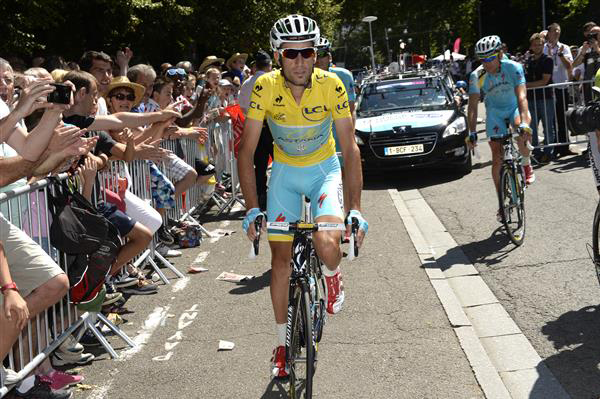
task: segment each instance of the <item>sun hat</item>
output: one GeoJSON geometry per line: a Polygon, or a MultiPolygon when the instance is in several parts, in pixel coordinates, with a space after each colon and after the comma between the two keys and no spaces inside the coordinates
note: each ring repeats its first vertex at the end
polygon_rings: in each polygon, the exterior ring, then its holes
{"type": "Polygon", "coordinates": [[[145,87],[139,84],[130,82],[126,76],[117,76],[112,79],[108,87],[105,97],[108,97],[112,90],[121,87],[126,87],[132,89],[134,93],[135,97],[134,106],[141,102],[145,93],[145,87]]]}
{"type": "Polygon", "coordinates": [[[213,55],[212,55],[205,57],[199,68],[199,72],[204,73],[209,66],[216,63],[222,64],[225,60],[223,58],[219,58],[213,55]]]}
{"type": "Polygon", "coordinates": [[[243,59],[245,63],[248,57],[248,54],[244,53],[235,53],[227,60],[226,64],[227,68],[232,69],[232,66],[233,62],[239,59],[243,59]]]}

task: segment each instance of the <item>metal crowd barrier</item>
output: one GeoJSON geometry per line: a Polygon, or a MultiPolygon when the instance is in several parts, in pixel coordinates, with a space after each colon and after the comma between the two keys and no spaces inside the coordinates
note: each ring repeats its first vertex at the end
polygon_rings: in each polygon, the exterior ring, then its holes
{"type": "MultiPolygon", "coordinates": [[[[17,371],[17,379],[22,379],[32,372],[52,352],[89,317],[89,313],[80,314],[74,305],[70,303],[67,295],[62,300],[36,315],[34,319],[28,321],[13,349],[3,361],[7,362],[8,368],[17,371]]],[[[0,211],[7,220],[24,231],[39,245],[64,269],[67,270],[66,256],[55,250],[50,241],[49,229],[51,224],[46,192],[51,189],[55,179],[64,180],[69,176],[63,174],[53,179],[42,179],[30,185],[21,186],[6,192],[0,193],[0,211]]],[[[0,398],[8,392],[8,387],[0,386],[0,398]]]]}
{"type": "Polygon", "coordinates": [[[571,139],[571,133],[568,127],[566,117],[567,110],[585,104],[583,90],[585,84],[593,84],[592,80],[551,84],[546,86],[527,89],[529,110],[532,118],[533,140],[532,144],[536,150],[552,149],[555,147],[566,145],[588,143],[588,135],[579,136],[575,136],[574,140],[571,139]],[[543,145],[539,140],[539,137],[542,132],[544,137],[543,145]],[[560,140],[559,131],[563,132],[563,140],[560,140]],[[540,125],[544,127],[541,130],[540,125]]]}
{"type": "MultiPolygon", "coordinates": [[[[37,315],[34,319],[29,321],[7,358],[3,359],[9,368],[15,371],[19,380],[23,379],[44,361],[68,336],[79,329],[78,338],[87,330],[92,331],[113,359],[119,356],[94,325],[98,322],[102,322],[131,346],[136,344],[100,313],[92,312],[79,313],[75,305],[70,303],[68,293],[61,301],[37,315]]],[[[66,271],[68,267],[66,255],[58,252],[52,245],[49,232],[51,220],[47,199],[47,191],[56,189],[53,183],[70,178],[66,173],[59,176],[40,180],[30,185],[25,185],[0,194],[0,210],[5,218],[25,232],[37,243],[66,271]]],[[[102,188],[97,192],[95,187],[92,197],[94,204],[96,199],[106,200],[105,187],[118,194],[119,177],[126,177],[129,182],[129,190],[147,203],[152,204],[150,172],[147,161],[136,160],[127,164],[121,161],[111,161],[107,169],[98,173],[98,179],[102,188]]],[[[210,194],[205,188],[195,185],[177,200],[175,208],[170,210],[168,214],[175,220],[196,220],[190,215],[194,209],[199,210],[210,194]]],[[[155,250],[156,240],[155,238],[148,249],[134,259],[134,264],[138,266],[145,262],[149,263],[164,283],[169,284],[168,279],[154,261],[155,257],[178,277],[184,277],[179,271],[155,250]]],[[[194,168],[195,159],[208,160],[208,145],[200,146],[194,140],[180,139],[185,161],[194,168]]],[[[176,145],[174,141],[165,141],[164,146],[176,153],[176,145]]],[[[8,393],[8,388],[0,385],[0,398],[8,393]]],[[[236,168],[231,166],[229,170],[235,175],[236,168]]]]}

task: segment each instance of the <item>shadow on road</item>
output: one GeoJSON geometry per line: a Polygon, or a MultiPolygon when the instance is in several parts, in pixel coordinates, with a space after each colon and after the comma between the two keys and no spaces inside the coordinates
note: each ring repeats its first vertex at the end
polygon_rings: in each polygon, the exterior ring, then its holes
{"type": "Polygon", "coordinates": [[[280,381],[273,378],[268,385],[264,393],[261,397],[261,399],[281,399],[285,398],[285,399],[289,398],[286,387],[285,382],[280,381]]]}
{"type": "Polygon", "coordinates": [[[255,278],[249,280],[236,283],[237,287],[229,291],[230,294],[235,295],[241,295],[253,293],[263,289],[269,287],[271,278],[271,269],[265,271],[262,275],[255,278]]]}
{"type": "MultiPolygon", "coordinates": [[[[489,237],[479,241],[474,241],[464,244],[457,248],[461,249],[473,264],[477,263],[486,265],[489,267],[502,262],[508,255],[511,252],[517,248],[512,243],[506,234],[503,225],[494,230],[489,237]]],[[[442,261],[444,257],[452,257],[452,250],[440,258],[442,261]]]]}
{"type": "Polygon", "coordinates": [[[571,156],[567,158],[561,158],[552,162],[549,166],[548,170],[555,173],[566,173],[575,170],[585,169],[589,167],[589,160],[588,156],[571,156]]]}
{"type": "Polygon", "coordinates": [[[396,189],[400,190],[417,189],[446,183],[463,178],[462,174],[448,170],[440,170],[418,169],[420,170],[396,171],[387,171],[375,174],[371,173],[365,174],[363,178],[364,182],[363,190],[375,190],[396,189]]]}
{"type": "MultiPolygon", "coordinates": [[[[563,314],[557,319],[549,322],[542,327],[541,331],[553,344],[558,353],[545,359],[545,363],[573,399],[581,399],[598,398],[600,394],[600,372],[599,368],[600,358],[600,305],[587,306],[575,311],[570,311],[563,314]]],[[[530,396],[537,398],[543,396],[530,396]]]]}

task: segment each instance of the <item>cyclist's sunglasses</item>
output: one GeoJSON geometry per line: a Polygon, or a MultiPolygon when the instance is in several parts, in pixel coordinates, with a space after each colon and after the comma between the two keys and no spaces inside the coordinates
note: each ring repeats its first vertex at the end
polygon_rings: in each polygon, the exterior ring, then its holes
{"type": "Polygon", "coordinates": [[[315,49],[311,47],[309,48],[302,48],[298,49],[292,48],[288,48],[280,50],[280,54],[284,57],[290,59],[296,59],[299,54],[301,54],[304,59],[308,59],[315,56],[315,49]]]}
{"type": "Polygon", "coordinates": [[[317,57],[324,57],[329,55],[329,50],[325,49],[321,50],[317,50],[317,57]]]}
{"type": "Polygon", "coordinates": [[[486,63],[490,62],[494,60],[498,57],[499,53],[496,53],[484,58],[479,59],[481,60],[481,61],[486,63]]]}
{"type": "Polygon", "coordinates": [[[126,99],[129,101],[135,101],[135,95],[133,94],[128,94],[126,95],[122,93],[117,93],[117,94],[110,96],[116,98],[117,100],[122,101],[126,99]]]}

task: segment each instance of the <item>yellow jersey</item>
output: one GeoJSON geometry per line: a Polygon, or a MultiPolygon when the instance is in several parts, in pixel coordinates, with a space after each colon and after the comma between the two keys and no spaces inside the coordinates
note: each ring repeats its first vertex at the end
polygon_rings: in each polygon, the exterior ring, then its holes
{"type": "Polygon", "coordinates": [[[335,151],[335,143],[332,133],[332,125],[335,120],[346,118],[351,118],[348,99],[344,84],[335,74],[315,68],[311,76],[310,84],[304,91],[300,104],[297,103],[286,83],[285,79],[279,70],[262,75],[257,79],[252,92],[247,117],[262,122],[266,116],[274,141],[274,155],[275,161],[294,166],[312,166],[334,155],[335,151]]]}

